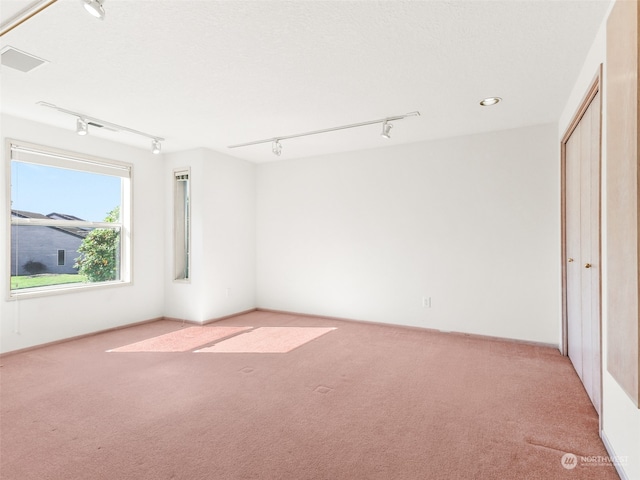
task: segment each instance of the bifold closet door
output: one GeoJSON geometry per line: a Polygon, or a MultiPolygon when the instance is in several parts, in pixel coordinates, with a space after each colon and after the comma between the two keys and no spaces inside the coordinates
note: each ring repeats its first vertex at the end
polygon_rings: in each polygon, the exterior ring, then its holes
{"type": "Polygon", "coordinates": [[[600,412],[601,393],[600,310],[600,273],[599,246],[600,144],[600,94],[597,93],[566,143],[565,162],[565,192],[566,204],[565,216],[566,240],[567,332],[568,354],[596,410],[600,412]]]}
{"type": "Polygon", "coordinates": [[[581,138],[581,124],[578,124],[566,144],[566,237],[567,260],[566,273],[567,277],[566,281],[567,287],[566,293],[567,299],[567,327],[568,355],[581,380],[583,376],[582,361],[583,352],[582,341],[582,298],[581,279],[582,271],[580,267],[581,257],[581,226],[580,222],[581,216],[581,193],[580,189],[581,177],[581,160],[580,156],[581,138]]]}

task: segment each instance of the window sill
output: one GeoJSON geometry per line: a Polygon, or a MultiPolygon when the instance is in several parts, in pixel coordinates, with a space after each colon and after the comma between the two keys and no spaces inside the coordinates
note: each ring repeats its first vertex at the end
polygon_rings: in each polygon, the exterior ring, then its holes
{"type": "Polygon", "coordinates": [[[112,281],[110,282],[103,282],[92,284],[68,284],[56,286],[37,287],[20,290],[11,290],[7,298],[8,301],[22,300],[26,299],[67,294],[77,292],[90,291],[132,285],[132,281],[112,281]]]}

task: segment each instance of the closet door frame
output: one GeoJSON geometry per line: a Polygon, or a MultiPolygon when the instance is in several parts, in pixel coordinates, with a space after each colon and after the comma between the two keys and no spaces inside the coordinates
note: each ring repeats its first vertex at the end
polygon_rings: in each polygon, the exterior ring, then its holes
{"type": "Polygon", "coordinates": [[[561,354],[567,357],[569,353],[569,321],[567,296],[568,286],[567,277],[568,273],[567,230],[567,143],[597,95],[600,94],[599,99],[598,162],[597,174],[598,178],[598,188],[596,193],[596,210],[590,214],[596,216],[598,224],[596,233],[598,240],[597,257],[590,260],[596,262],[598,273],[596,292],[592,290],[591,294],[597,296],[597,323],[596,327],[598,334],[598,365],[596,366],[599,378],[599,406],[600,428],[602,428],[603,415],[602,400],[602,307],[602,173],[602,114],[603,100],[602,85],[603,69],[601,64],[582,101],[560,143],[560,170],[561,190],[560,197],[561,207],[562,293],[562,335],[561,354]]]}
{"type": "MultiPolygon", "coordinates": [[[[567,300],[567,257],[566,206],[566,144],[596,95],[601,91],[602,79],[602,64],[599,69],[561,141],[561,255],[562,287],[562,339],[561,352],[564,356],[568,356],[568,342],[567,333],[568,329],[567,300]]],[[[601,92],[600,98],[600,161],[602,156],[602,106],[603,96],[601,92]]],[[[598,218],[598,236],[601,240],[601,202],[599,201],[598,218]]],[[[601,274],[597,293],[601,300],[602,294],[601,282],[603,276],[601,274]]],[[[602,165],[601,160],[598,176],[602,179],[602,165]]],[[[599,321],[601,334],[601,305],[600,301],[599,321]]],[[[599,199],[601,198],[601,181],[600,188],[597,194],[599,199]]],[[[600,245],[598,255],[602,256],[600,240],[600,245]]],[[[602,343],[600,334],[600,351],[602,343]]]]}

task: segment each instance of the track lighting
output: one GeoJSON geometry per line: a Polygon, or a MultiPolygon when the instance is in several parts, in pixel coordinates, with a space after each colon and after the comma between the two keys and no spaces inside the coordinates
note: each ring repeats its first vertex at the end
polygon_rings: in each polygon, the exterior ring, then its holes
{"type": "Polygon", "coordinates": [[[83,4],[85,9],[93,16],[102,20],[104,19],[106,13],[103,4],[104,0],[83,0],[83,4]]]}
{"type": "Polygon", "coordinates": [[[83,118],[79,117],[77,118],[76,127],[76,132],[77,134],[82,136],[87,135],[88,131],[88,123],[83,118]]]}
{"type": "Polygon", "coordinates": [[[390,131],[393,126],[394,125],[389,123],[385,120],[383,123],[381,136],[385,138],[390,139],[390,131]]]}
{"type": "Polygon", "coordinates": [[[359,127],[381,123],[383,124],[382,136],[390,139],[390,129],[394,126],[387,122],[399,120],[412,116],[420,116],[419,110],[402,115],[394,116],[381,119],[346,125],[297,134],[276,137],[228,146],[227,148],[234,148],[243,147],[265,143],[272,143],[272,151],[275,155],[280,156],[282,148],[280,140],[290,139],[300,137],[313,135],[351,128],[359,127]]]}
{"type": "Polygon", "coordinates": [[[273,141],[272,146],[272,153],[276,155],[276,156],[280,156],[282,152],[282,146],[278,139],[277,139],[273,141]]]}
{"type": "Polygon", "coordinates": [[[165,140],[164,138],[139,131],[131,128],[106,121],[78,112],[69,110],[40,100],[37,104],[46,107],[54,109],[62,113],[76,117],[76,133],[80,135],[87,135],[89,125],[98,129],[108,130],[114,132],[124,131],[151,139],[151,149],[154,154],[159,154],[161,151],[161,142],[165,140]]]}
{"type": "MultiPolygon", "coordinates": [[[[0,38],[15,28],[21,25],[56,2],[58,0],[41,0],[39,1],[22,2],[23,4],[28,6],[15,15],[7,19],[6,16],[2,21],[0,27],[0,38]]],[[[3,7],[4,9],[4,2],[3,7]]]]}

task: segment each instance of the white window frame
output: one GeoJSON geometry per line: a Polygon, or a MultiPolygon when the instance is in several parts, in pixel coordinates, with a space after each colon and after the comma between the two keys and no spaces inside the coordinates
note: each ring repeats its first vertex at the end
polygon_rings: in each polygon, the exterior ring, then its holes
{"type": "Polygon", "coordinates": [[[7,195],[7,246],[7,270],[4,274],[11,277],[11,234],[12,226],[26,225],[33,226],[81,227],[93,229],[98,228],[120,229],[119,260],[120,268],[119,279],[113,281],[65,284],[12,290],[10,280],[8,284],[8,300],[66,293],[81,290],[118,286],[131,284],[133,276],[132,267],[132,217],[133,207],[132,202],[133,164],[101,158],[11,139],[6,139],[7,195]],[[11,161],[41,165],[90,173],[117,176],[123,179],[121,189],[120,222],[101,222],[76,220],[17,218],[12,216],[11,193],[11,161]]]}

